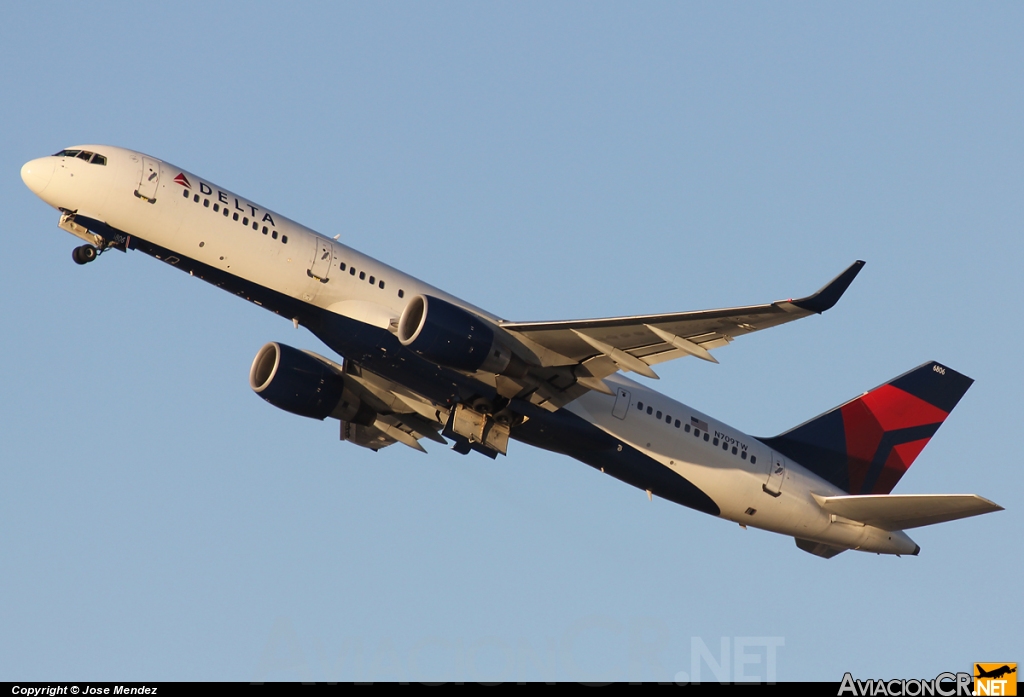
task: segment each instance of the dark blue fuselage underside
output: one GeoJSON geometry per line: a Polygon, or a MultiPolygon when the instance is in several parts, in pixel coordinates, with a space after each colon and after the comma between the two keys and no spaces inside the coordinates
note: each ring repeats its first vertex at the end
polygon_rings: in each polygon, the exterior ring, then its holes
{"type": "MultiPolygon", "coordinates": [[[[400,384],[438,403],[450,406],[476,397],[495,398],[494,389],[456,371],[445,369],[426,360],[404,347],[391,332],[319,308],[131,235],[127,246],[166,262],[205,281],[290,319],[296,319],[336,353],[374,373],[400,384]]],[[[512,429],[511,437],[527,444],[574,458],[622,481],[684,506],[717,516],[721,510],[710,497],[689,481],[645,454],[565,409],[550,412],[523,400],[513,400],[510,408],[529,419],[512,429]]]]}

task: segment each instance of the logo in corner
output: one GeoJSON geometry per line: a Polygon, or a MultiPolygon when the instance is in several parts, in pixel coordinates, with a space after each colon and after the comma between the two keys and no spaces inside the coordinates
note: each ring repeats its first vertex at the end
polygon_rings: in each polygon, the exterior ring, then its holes
{"type": "Polygon", "coordinates": [[[174,179],[173,181],[191,190],[191,185],[188,179],[183,173],[179,173],[174,179]]]}
{"type": "Polygon", "coordinates": [[[1017,663],[974,663],[974,689],[973,694],[979,696],[1017,696],[1017,663]]]}

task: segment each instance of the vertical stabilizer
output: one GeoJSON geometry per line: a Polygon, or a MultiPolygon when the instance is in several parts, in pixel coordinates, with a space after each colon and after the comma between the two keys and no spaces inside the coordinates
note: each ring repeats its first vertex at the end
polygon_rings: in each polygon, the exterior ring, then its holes
{"type": "Polygon", "coordinates": [[[832,410],[778,436],[761,440],[774,449],[851,494],[889,494],[974,381],[938,363],[929,362],[832,410]]]}

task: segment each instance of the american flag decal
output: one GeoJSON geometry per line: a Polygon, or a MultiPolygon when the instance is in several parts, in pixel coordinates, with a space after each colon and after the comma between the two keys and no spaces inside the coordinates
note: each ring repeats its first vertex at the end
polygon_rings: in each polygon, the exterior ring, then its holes
{"type": "Polygon", "coordinates": [[[708,423],[694,417],[690,417],[691,424],[694,428],[706,431],[710,431],[708,423]]]}

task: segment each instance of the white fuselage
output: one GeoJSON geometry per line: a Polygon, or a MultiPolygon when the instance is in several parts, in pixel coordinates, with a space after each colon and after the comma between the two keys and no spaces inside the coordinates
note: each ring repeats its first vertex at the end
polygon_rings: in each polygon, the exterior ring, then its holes
{"type": "Polygon", "coordinates": [[[612,413],[615,398],[592,391],[564,407],[616,436],[687,479],[709,495],[721,509],[720,516],[738,523],[797,537],[855,549],[886,553],[911,554],[915,546],[906,535],[837,519],[823,511],[811,495],[832,496],[846,493],[795,463],[774,452],[760,441],[648,387],[617,374],[606,380],[614,386],[621,387],[630,392],[630,405],[623,420],[612,413]],[[683,430],[693,419],[707,423],[707,428],[683,430]],[[783,471],[773,479],[769,476],[780,464],[783,471]],[[665,416],[672,416],[672,423],[665,422],[665,416]],[[679,428],[674,425],[677,418],[682,422],[679,428]],[[649,405],[655,414],[646,413],[649,405]]]}
{"type": "MultiPolygon", "coordinates": [[[[338,242],[181,169],[133,151],[107,146],[80,146],[84,150],[104,154],[107,164],[95,164],[73,157],[48,157],[28,162],[21,173],[27,185],[50,206],[94,219],[168,251],[153,255],[174,266],[183,256],[307,304],[384,330],[392,328],[411,298],[422,293],[438,297],[496,322],[500,319],[338,242]]],[[[617,373],[605,380],[617,397],[591,390],[564,408],[692,482],[718,505],[721,517],[738,523],[838,547],[897,554],[912,554],[917,546],[905,534],[848,521],[826,513],[811,495],[832,496],[846,493],[799,465],[782,457],[758,440],[617,373]]]]}

